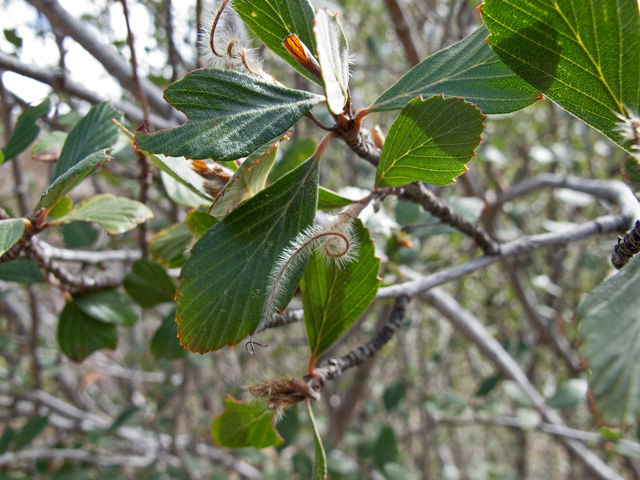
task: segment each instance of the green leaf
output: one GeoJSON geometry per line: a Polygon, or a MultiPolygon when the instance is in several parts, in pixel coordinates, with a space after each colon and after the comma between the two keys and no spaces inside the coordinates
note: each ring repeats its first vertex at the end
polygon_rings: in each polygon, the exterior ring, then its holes
{"type": "Polygon", "coordinates": [[[237,72],[215,69],[202,69],[187,74],[183,79],[171,85],[165,92],[165,98],[176,108],[184,112],[190,120],[180,127],[151,134],[141,131],[136,132],[136,143],[139,148],[151,152],[174,156],[184,156],[195,159],[235,160],[250,154],[261,146],[275,138],[281,138],[294,123],[323,98],[311,93],[290,89],[237,72]]]}
{"type": "Polygon", "coordinates": [[[356,201],[341,196],[332,191],[322,187],[320,187],[318,199],[318,210],[333,210],[338,209],[356,202],[356,201]]]}
{"type": "Polygon", "coordinates": [[[587,395],[587,391],[588,387],[586,381],[582,379],[570,379],[563,384],[559,385],[553,395],[545,402],[548,407],[561,410],[571,408],[581,403],[585,402],[587,395]]]}
{"type": "Polygon", "coordinates": [[[201,211],[197,210],[193,210],[187,213],[186,219],[186,223],[189,229],[194,236],[198,239],[210,228],[218,222],[218,220],[210,215],[206,212],[201,211]]]}
{"type": "Polygon", "coordinates": [[[78,248],[91,247],[99,237],[100,233],[90,222],[74,222],[73,223],[62,225],[60,228],[63,238],[63,240],[66,246],[74,248],[78,248]]]}
{"type": "Polygon", "coordinates": [[[582,342],[581,353],[591,372],[589,384],[598,414],[605,424],[631,424],[640,418],[640,345],[640,297],[637,291],[637,286],[640,281],[640,255],[635,255],[619,272],[605,280],[589,294],[578,308],[576,316],[579,321],[579,337],[582,342]]]}
{"type": "Polygon", "coordinates": [[[116,197],[111,194],[101,194],[89,198],[81,202],[77,205],[67,214],[57,219],[54,223],[60,225],[77,221],[82,221],[93,222],[99,225],[112,235],[121,234],[133,229],[139,224],[143,223],[154,216],[151,210],[143,204],[137,201],[121,197],[116,197]]]}
{"type": "Polygon", "coordinates": [[[267,47],[282,58],[300,73],[314,82],[319,83],[319,81],[296,62],[281,44],[289,34],[296,34],[312,53],[316,51],[315,38],[313,34],[314,9],[308,0],[241,0],[233,2],[233,8],[245,23],[267,47]]]}
{"type": "Polygon", "coordinates": [[[530,105],[540,98],[540,93],[517,76],[498,58],[485,41],[489,31],[484,27],[480,27],[469,36],[455,44],[432,55],[413,68],[378,98],[371,107],[373,111],[399,110],[419,95],[425,98],[435,95],[443,94],[447,96],[463,97],[469,102],[474,104],[486,114],[506,113],[518,110],[530,105]]]}
{"type": "Polygon", "coordinates": [[[175,318],[176,312],[174,307],[164,319],[162,323],[155,333],[151,341],[150,348],[151,352],[156,360],[163,359],[174,360],[186,357],[187,353],[183,346],[181,345],[177,335],[178,330],[175,318]]]}
{"type": "Polygon", "coordinates": [[[164,268],[149,259],[143,258],[138,260],[133,264],[131,272],[125,278],[123,284],[126,291],[138,304],[144,308],[151,307],[161,303],[174,301],[175,292],[175,284],[167,274],[164,268]]]}
{"type": "Polygon", "coordinates": [[[630,186],[636,193],[640,191],[640,160],[634,156],[629,156],[624,162],[624,173],[626,177],[627,182],[630,186]]]}
{"type": "Polygon", "coordinates": [[[360,246],[356,260],[340,268],[316,251],[311,254],[300,285],[302,294],[305,324],[312,362],[316,359],[340,337],[361,315],[374,299],[380,283],[378,276],[380,261],[375,255],[374,245],[367,230],[360,220],[356,220],[355,227],[360,246]]]}
{"type": "Polygon", "coordinates": [[[390,411],[397,407],[403,398],[404,398],[406,390],[404,381],[398,380],[386,387],[383,394],[383,400],[386,410],[390,411]]]}
{"type": "Polygon", "coordinates": [[[115,432],[122,426],[123,426],[140,411],[142,407],[134,406],[127,408],[121,413],[118,416],[113,422],[110,427],[105,431],[110,434],[115,432]]]}
{"type": "Polygon", "coordinates": [[[59,157],[64,144],[68,135],[68,132],[58,131],[54,131],[36,141],[31,150],[32,158],[39,161],[48,162],[57,161],[59,157]]]}
{"type": "Polygon", "coordinates": [[[305,138],[300,140],[290,141],[282,144],[279,150],[281,151],[288,143],[289,145],[280,159],[274,165],[269,175],[268,183],[272,183],[302,163],[313,155],[316,149],[317,143],[315,139],[311,138],[305,138]]]}
{"type": "Polygon", "coordinates": [[[46,215],[61,200],[99,166],[111,160],[112,157],[106,154],[106,151],[102,151],[93,153],[76,164],[55,180],[45,189],[35,210],[44,209],[46,215]]]}
{"type": "Polygon", "coordinates": [[[22,47],[23,42],[21,37],[17,35],[16,29],[14,28],[12,29],[4,29],[3,33],[6,40],[12,44],[18,49],[22,47]]]}
{"type": "Polygon", "coordinates": [[[149,242],[149,252],[152,258],[159,264],[168,268],[177,268],[183,266],[188,257],[193,236],[185,222],[175,224],[170,227],[159,232],[152,237],[149,242]]]}
{"type": "Polygon", "coordinates": [[[475,149],[481,140],[481,134],[484,127],[482,113],[477,108],[461,99],[451,98],[446,100],[441,96],[435,96],[428,99],[416,98],[405,106],[392,126],[382,150],[377,172],[376,187],[401,186],[416,180],[420,180],[436,185],[447,185],[467,170],[466,164],[474,154],[475,149]]]}
{"type": "Polygon", "coordinates": [[[391,462],[397,462],[399,454],[398,446],[395,434],[392,428],[388,426],[384,426],[380,432],[373,446],[373,457],[377,465],[381,469],[383,469],[385,464],[391,462]]]}
{"type": "Polygon", "coordinates": [[[14,245],[19,242],[23,235],[25,230],[25,219],[7,219],[3,220],[0,220],[0,257],[14,245]]]}
{"type": "MultiPolygon", "coordinates": [[[[206,193],[203,186],[205,179],[194,171],[190,166],[191,162],[182,157],[169,157],[162,155],[154,155],[147,151],[141,149],[140,152],[148,158],[152,164],[162,172],[166,174],[198,196],[203,200],[199,203],[209,205],[214,199],[206,193]]],[[[128,136],[132,141],[135,138],[133,134],[121,124],[117,123],[120,130],[128,136]]]]}
{"type": "Polygon", "coordinates": [[[39,126],[36,124],[36,120],[41,117],[47,115],[50,109],[50,101],[47,99],[40,104],[35,106],[31,106],[24,110],[16,123],[13,135],[9,140],[7,144],[2,150],[4,158],[0,163],[12,159],[26,149],[36,138],[40,130],[39,126]]]}
{"type": "Polygon", "coordinates": [[[244,161],[221,190],[214,202],[210,210],[210,214],[218,218],[223,217],[229,213],[241,203],[255,194],[264,189],[268,175],[275,161],[278,149],[279,141],[274,144],[272,141],[257,150],[244,160],[244,161]]]}
{"type": "Polygon", "coordinates": [[[499,383],[502,379],[502,376],[498,374],[499,375],[494,375],[484,378],[481,384],[475,394],[476,397],[483,397],[488,395],[499,383]]]}
{"type": "MultiPolygon", "coordinates": [[[[213,199],[205,200],[203,194],[195,194],[192,189],[186,186],[181,182],[177,180],[169,174],[161,170],[160,175],[163,188],[170,200],[175,204],[189,208],[198,208],[208,206],[212,203],[213,199]]],[[[191,163],[191,162],[181,159],[184,164],[191,163]]],[[[204,182],[199,182],[203,184],[204,186],[204,182]]]]}
{"type": "Polygon", "coordinates": [[[69,197],[65,197],[61,199],[49,213],[48,217],[51,219],[57,219],[65,215],[72,209],[73,205],[73,200],[69,197]]]}
{"type": "Polygon", "coordinates": [[[36,416],[29,419],[16,436],[14,441],[12,450],[18,451],[29,445],[44,429],[48,424],[49,416],[36,416]]]}
{"type": "Polygon", "coordinates": [[[483,20],[492,34],[487,41],[502,61],[521,77],[565,109],[601,132],[620,145],[630,150],[630,142],[625,144],[615,126],[619,121],[615,113],[628,116],[630,110],[638,114],[640,109],[640,11],[635,0],[583,0],[577,3],[570,0],[524,0],[516,3],[499,0],[486,0],[481,9],[483,20]]]}
{"type": "Polygon", "coordinates": [[[342,114],[349,95],[348,89],[349,77],[349,56],[347,42],[336,13],[331,16],[326,9],[316,12],[314,33],[316,38],[318,60],[320,65],[328,107],[331,112],[337,115],[342,114]]]}
{"type": "Polygon", "coordinates": [[[138,315],[131,304],[129,299],[115,289],[100,289],[73,296],[73,300],[77,308],[85,314],[95,319],[104,323],[125,326],[132,326],[138,321],[138,315]]]}
{"type": "Polygon", "coordinates": [[[33,260],[19,259],[0,263],[0,280],[21,283],[41,283],[46,281],[46,278],[37,263],[33,260]]]}
{"type": "Polygon", "coordinates": [[[109,102],[103,102],[93,107],[68,135],[55,168],[53,176],[53,181],[65,174],[77,164],[93,154],[111,147],[116,143],[118,134],[118,127],[114,124],[113,119],[122,121],[122,115],[112,107],[109,102]]]}
{"type": "Polygon", "coordinates": [[[315,419],[311,406],[311,402],[307,399],[306,404],[314,438],[315,450],[314,475],[314,479],[327,479],[327,460],[326,455],[315,419]]]}
{"type": "Polygon", "coordinates": [[[16,435],[16,432],[10,427],[8,426],[4,428],[1,438],[0,436],[0,454],[6,453],[11,445],[12,445],[16,435]]]}
{"type": "Polygon", "coordinates": [[[225,402],[225,412],[214,419],[211,430],[212,438],[217,445],[230,448],[237,448],[248,447],[263,448],[279,445],[283,440],[274,428],[274,413],[267,408],[266,404],[259,402],[253,402],[247,403],[238,401],[227,395],[225,402]]]}
{"type": "MultiPolygon", "coordinates": [[[[193,248],[192,253],[181,272],[181,281],[177,295],[179,336],[183,345],[193,352],[214,351],[226,345],[233,346],[256,331],[264,315],[265,304],[269,295],[269,276],[281,252],[300,232],[313,223],[317,199],[318,177],[318,161],[310,159],[269,187],[250,199],[206,232],[193,248]]],[[[303,272],[291,273],[291,285],[285,289],[283,298],[290,299],[303,272]]]]}
{"type": "Polygon", "coordinates": [[[57,336],[60,347],[63,353],[73,361],[80,362],[97,350],[105,348],[110,349],[115,349],[117,344],[117,331],[115,325],[101,322],[86,314],[73,302],[68,302],[61,313],[59,319],[57,336]]]}

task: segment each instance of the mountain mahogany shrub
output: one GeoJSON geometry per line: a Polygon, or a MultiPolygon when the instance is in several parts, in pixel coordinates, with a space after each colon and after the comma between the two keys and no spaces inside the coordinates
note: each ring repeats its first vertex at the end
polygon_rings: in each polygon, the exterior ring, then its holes
{"type": "MultiPolygon", "coordinates": [[[[248,340],[247,350],[255,354],[261,330],[269,326],[275,314],[284,310],[300,285],[310,354],[306,378],[273,378],[249,386],[252,397],[261,401],[246,404],[228,399],[226,412],[214,421],[211,434],[220,445],[263,447],[281,442],[270,421],[294,403],[304,401],[316,400],[325,380],[341,373],[317,367],[317,359],[355,322],[378,294],[380,262],[370,236],[358,217],[368,204],[378,205],[387,195],[412,200],[446,223],[470,235],[489,254],[499,254],[499,248],[478,228],[458,216],[420,182],[444,187],[464,172],[479,143],[487,115],[517,111],[546,96],[597,130],[626,151],[637,155],[640,70],[640,15],[635,0],[586,1],[578,9],[568,0],[551,5],[540,0],[523,0],[517,7],[498,0],[488,0],[479,8],[484,24],[464,39],[422,61],[367,106],[355,105],[349,87],[350,75],[358,76],[357,66],[351,65],[347,40],[337,14],[312,8],[308,0],[225,0],[216,4],[199,45],[214,67],[193,71],[166,89],[165,99],[189,118],[183,126],[150,134],[143,127],[134,135],[137,151],[194,195],[197,208],[188,215],[186,225],[196,241],[187,259],[171,257],[171,262],[183,263],[175,297],[177,306],[175,331],[163,324],[163,332],[175,333],[189,352],[207,353],[248,340]],[[335,140],[344,141],[358,156],[377,167],[374,180],[361,200],[347,200],[318,185],[324,150],[335,140]],[[308,117],[326,134],[310,157],[269,182],[278,148],[301,117],[308,117]],[[265,71],[244,37],[233,29],[236,14],[259,40],[306,78],[322,87],[323,95],[290,88],[265,71]],[[398,114],[385,138],[378,130],[367,131],[365,117],[378,111],[398,114]],[[332,125],[323,125],[310,110],[324,104],[332,125]],[[324,217],[320,211],[333,205],[342,208],[324,217]]],[[[149,220],[151,212],[137,201],[99,197],[74,207],[65,197],[87,176],[110,159],[108,150],[115,142],[117,113],[106,103],[92,109],[67,138],[52,180],[29,218],[1,220],[0,247],[4,260],[12,260],[25,250],[78,296],[95,286],[67,278],[53,269],[29,242],[43,230],[69,222],[91,221],[116,234],[149,220]]],[[[634,262],[614,281],[600,285],[578,310],[585,360],[592,369],[594,412],[607,423],[629,423],[638,417],[638,399],[611,402],[610,393],[620,400],[625,384],[640,388],[638,342],[630,344],[625,357],[611,347],[626,336],[606,318],[614,299],[630,331],[639,327],[631,294],[618,299],[610,291],[637,281],[634,262]],[[612,356],[620,360],[609,371],[612,356]]],[[[81,360],[97,349],[115,347],[113,324],[125,324],[130,320],[97,312],[72,296],[60,318],[59,338],[62,350],[72,359],[81,360]]],[[[174,300],[175,284],[159,264],[146,258],[136,262],[124,282],[125,289],[143,308],[174,300]]],[[[328,366],[355,366],[379,350],[402,320],[407,299],[400,296],[385,334],[328,366]]],[[[28,109],[19,120],[14,137],[3,150],[4,161],[11,159],[34,138],[35,118],[47,114],[49,104],[28,109]]],[[[155,260],[167,262],[166,245],[185,247],[186,229],[174,229],[151,239],[155,260]]],[[[315,424],[317,474],[326,475],[326,460],[315,424]]],[[[114,304],[115,285],[106,283],[111,293],[92,301],[114,304]]],[[[625,175],[633,182],[635,165],[625,161],[625,175]]]]}

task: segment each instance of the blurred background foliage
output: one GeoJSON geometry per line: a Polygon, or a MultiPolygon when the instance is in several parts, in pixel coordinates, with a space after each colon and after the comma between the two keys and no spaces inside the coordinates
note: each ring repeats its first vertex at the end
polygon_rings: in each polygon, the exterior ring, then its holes
{"type": "MultiPolygon", "coordinates": [[[[154,306],[136,303],[135,281],[120,292],[127,307],[136,310],[135,326],[119,326],[117,349],[98,351],[78,365],[61,354],[56,341],[57,318],[66,300],[58,289],[47,286],[38,268],[0,264],[0,478],[113,479],[312,478],[313,438],[303,408],[290,409],[277,428],[286,441],[279,448],[224,450],[211,445],[210,420],[222,411],[226,393],[240,399],[246,383],[275,374],[301,375],[309,357],[302,323],[267,331],[259,340],[270,346],[251,357],[242,348],[203,355],[185,354],[176,342],[173,305],[163,300],[154,306]],[[3,456],[37,450],[51,452],[36,459],[3,456]],[[39,318],[39,337],[30,339],[30,321],[39,318]]],[[[373,359],[327,386],[315,411],[326,446],[331,479],[588,479],[583,466],[539,427],[539,416],[513,381],[504,380],[493,364],[434,309],[415,301],[398,336],[373,359]]],[[[587,405],[585,372],[577,365],[575,311],[583,297],[613,271],[608,261],[614,237],[591,237],[564,248],[539,249],[518,257],[516,266],[498,263],[442,287],[486,326],[570,427],[587,432],[598,432],[587,405]],[[569,341],[569,359],[560,357],[543,334],[532,328],[523,295],[551,330],[569,341]]],[[[470,171],[452,185],[434,190],[466,217],[477,220],[487,198],[492,200],[512,186],[541,173],[621,180],[619,166],[626,156],[603,136],[545,99],[521,112],[489,117],[478,154],[469,164],[470,171]]],[[[416,205],[389,199],[365,220],[383,260],[383,285],[390,285],[465,262],[478,254],[472,241],[421,211],[416,205]]],[[[413,64],[396,33],[387,1],[312,1],[314,7],[338,10],[353,58],[351,87],[356,107],[369,105],[413,64]]],[[[0,52],[45,68],[69,65],[64,74],[109,100],[138,101],[70,39],[54,34],[46,18],[22,0],[2,0],[0,52]],[[35,58],[37,48],[48,54],[35,58]]],[[[161,89],[197,66],[197,10],[211,8],[192,1],[133,0],[129,1],[141,73],[161,89]]],[[[609,211],[611,206],[588,195],[560,189],[540,189],[506,203],[486,228],[500,242],[580,223],[609,211]]],[[[464,38],[480,24],[476,0],[408,0],[402,4],[421,59],[464,38]]],[[[121,3],[110,0],[60,3],[95,33],[97,42],[114,47],[123,58],[129,59],[121,3]]],[[[321,170],[321,185],[350,197],[373,182],[375,170],[338,142],[327,151],[321,170]]],[[[82,195],[114,191],[134,199],[140,195],[136,154],[124,136],[114,151],[114,159],[82,186],[82,195]]],[[[91,225],[74,223],[41,236],[55,247],[91,250],[137,248],[134,233],[111,237],[91,225]]],[[[148,228],[153,235],[186,218],[184,193],[154,170],[148,203],[156,214],[148,228]]],[[[50,94],[55,111],[42,130],[39,142],[69,131],[90,104],[60,90],[50,94]]],[[[389,313],[392,304],[378,300],[326,357],[340,355],[368,340],[389,313]]],[[[620,446],[599,442],[595,447],[608,464],[632,478],[639,478],[638,451],[620,454],[620,446]]],[[[258,45],[266,70],[286,86],[320,92],[317,88],[258,45]]],[[[4,72],[2,96],[14,116],[42,90],[20,90],[23,78],[4,72]]],[[[33,160],[28,152],[20,158],[26,195],[44,188],[54,166],[33,160]]],[[[304,118],[278,153],[280,162],[323,132],[304,118]]],[[[19,216],[12,173],[0,177],[0,206],[19,216]]],[[[170,259],[151,247],[151,258],[166,267],[173,282],[188,253],[188,244],[170,259]]],[[[386,133],[395,115],[377,112],[366,120],[386,133]]],[[[635,425],[623,430],[600,430],[614,439],[638,440],[635,425]]],[[[106,265],[79,264],[80,273],[102,270],[106,265]]],[[[302,306],[297,296],[291,308],[302,306]]],[[[127,119],[129,130],[138,126],[127,119]]]]}

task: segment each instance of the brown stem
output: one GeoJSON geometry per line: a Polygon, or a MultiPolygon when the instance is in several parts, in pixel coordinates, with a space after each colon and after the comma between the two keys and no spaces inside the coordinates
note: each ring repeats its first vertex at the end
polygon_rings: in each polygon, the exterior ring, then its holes
{"type": "Polygon", "coordinates": [[[384,0],[388,11],[393,21],[393,25],[397,35],[404,48],[406,58],[408,63],[412,66],[417,65],[422,59],[417,47],[420,43],[419,37],[414,25],[408,19],[408,15],[402,1],[394,0],[384,0]]]}
{"type": "Polygon", "coordinates": [[[400,296],[395,300],[394,307],[388,320],[372,340],[343,356],[338,358],[331,359],[324,363],[321,367],[314,369],[313,373],[308,379],[309,385],[316,390],[321,390],[325,382],[339,377],[345,370],[361,364],[367,359],[376,354],[384,345],[390,341],[401,324],[403,320],[409,300],[408,296],[400,296]]]}
{"type": "Polygon", "coordinates": [[[128,9],[127,0],[121,0],[124,12],[125,21],[127,30],[127,41],[130,51],[131,58],[130,60],[132,71],[132,77],[137,95],[142,107],[148,128],[151,128],[150,123],[150,109],[146,93],[141,83],[138,73],[138,67],[134,44],[134,38],[133,33],[130,27],[129,13],[128,9]]]}
{"type": "Polygon", "coordinates": [[[623,237],[619,237],[617,245],[614,246],[611,258],[611,262],[616,269],[620,269],[636,254],[640,252],[640,221],[636,221],[634,227],[626,233],[623,237]]]}

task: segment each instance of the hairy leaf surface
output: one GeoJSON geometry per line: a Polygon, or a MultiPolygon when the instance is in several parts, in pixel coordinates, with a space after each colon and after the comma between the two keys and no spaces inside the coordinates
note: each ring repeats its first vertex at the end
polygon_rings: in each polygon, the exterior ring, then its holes
{"type": "Polygon", "coordinates": [[[484,27],[480,27],[469,36],[455,44],[430,56],[405,74],[400,80],[381,95],[373,104],[372,111],[400,110],[408,103],[420,95],[426,98],[435,95],[443,94],[447,96],[463,97],[469,102],[474,104],[486,114],[506,113],[518,110],[530,105],[540,98],[540,93],[512,72],[491,49],[485,41],[490,32],[484,27]]]}
{"type": "Polygon", "coordinates": [[[479,109],[461,99],[451,98],[446,100],[441,96],[435,96],[425,100],[421,98],[414,99],[405,106],[392,126],[382,150],[380,161],[378,165],[376,187],[399,186],[418,180],[437,185],[447,185],[467,170],[466,164],[472,156],[481,139],[484,118],[479,109]]]}
{"type": "Polygon", "coordinates": [[[236,72],[216,69],[201,69],[188,74],[165,91],[165,99],[188,116],[188,122],[179,127],[150,134],[140,130],[136,134],[136,145],[143,150],[178,157],[183,156],[193,159],[235,160],[247,156],[272,139],[282,137],[286,131],[323,98],[314,94],[269,83],[252,76],[236,72]]]}
{"type": "Polygon", "coordinates": [[[565,109],[625,148],[630,149],[630,143],[624,143],[615,127],[618,120],[616,113],[628,116],[629,110],[637,113],[640,108],[640,13],[636,0],[517,0],[486,0],[481,9],[483,20],[492,34],[487,41],[502,61],[521,77],[565,109]]]}
{"type": "Polygon", "coordinates": [[[359,317],[374,299],[380,283],[378,276],[380,261],[375,255],[374,245],[366,228],[357,219],[356,231],[360,246],[356,260],[340,268],[325,258],[316,251],[310,257],[301,284],[305,324],[312,360],[316,359],[340,337],[359,317]]]}
{"type": "Polygon", "coordinates": [[[349,68],[349,56],[346,38],[336,14],[330,15],[325,9],[317,11],[314,31],[317,45],[317,55],[321,69],[328,109],[336,115],[342,114],[348,98],[349,68]]]}
{"type": "MultiPolygon", "coordinates": [[[[312,224],[316,208],[318,184],[318,162],[310,159],[269,187],[250,199],[208,230],[196,244],[181,273],[181,282],[177,293],[179,336],[183,345],[193,352],[214,351],[226,345],[232,346],[255,332],[262,319],[268,294],[269,276],[280,253],[300,231],[312,224]]],[[[291,298],[303,271],[291,278],[291,287],[286,289],[284,297],[291,298]]]]}

